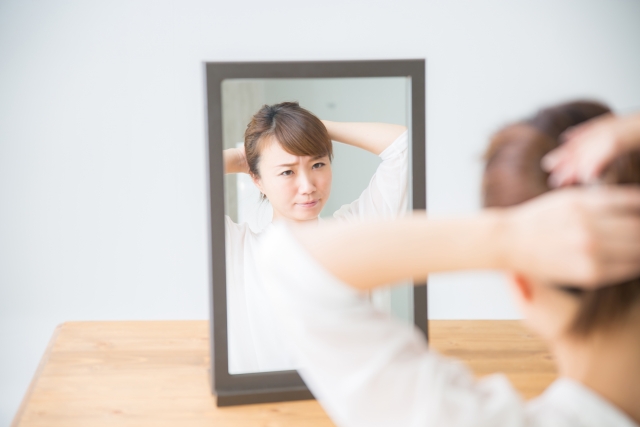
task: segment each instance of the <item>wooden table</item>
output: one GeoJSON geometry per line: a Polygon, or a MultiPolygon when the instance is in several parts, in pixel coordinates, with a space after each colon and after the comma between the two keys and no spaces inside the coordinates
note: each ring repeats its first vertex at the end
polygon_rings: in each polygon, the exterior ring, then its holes
{"type": "MultiPolygon", "coordinates": [[[[11,426],[73,427],[130,426],[262,426],[300,426],[313,427],[333,425],[316,401],[304,401],[217,408],[208,383],[208,321],[141,321],[137,322],[67,322],[56,329],[39,367],[11,426]]],[[[431,345],[443,353],[465,360],[479,376],[504,371],[526,398],[538,395],[556,376],[553,363],[544,345],[523,328],[519,321],[430,321],[431,345]]]]}

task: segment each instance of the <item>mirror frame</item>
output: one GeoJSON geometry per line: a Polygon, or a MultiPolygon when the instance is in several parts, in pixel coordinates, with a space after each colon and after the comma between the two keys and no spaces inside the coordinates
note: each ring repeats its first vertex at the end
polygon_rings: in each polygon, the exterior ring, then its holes
{"type": "MultiPolygon", "coordinates": [[[[225,242],[223,164],[222,94],[221,85],[224,79],[313,78],[391,77],[409,77],[411,82],[411,110],[410,123],[411,137],[412,209],[426,210],[426,139],[425,116],[425,59],[405,60],[322,61],[300,62],[205,62],[208,147],[210,228],[210,378],[212,391],[217,397],[217,406],[221,406],[312,399],[312,395],[296,370],[230,375],[228,370],[225,242]]],[[[414,323],[428,338],[427,319],[427,294],[426,283],[414,283],[414,323]]]]}

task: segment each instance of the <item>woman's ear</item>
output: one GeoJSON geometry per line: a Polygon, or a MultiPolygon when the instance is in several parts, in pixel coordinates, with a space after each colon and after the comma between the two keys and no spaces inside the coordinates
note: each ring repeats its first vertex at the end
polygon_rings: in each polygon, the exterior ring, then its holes
{"type": "Polygon", "coordinates": [[[262,186],[261,179],[256,175],[252,173],[250,174],[251,178],[254,184],[259,190],[263,195],[264,193],[262,186]]]}
{"type": "Polygon", "coordinates": [[[514,286],[516,292],[521,299],[525,302],[530,303],[533,298],[533,287],[530,281],[522,275],[517,273],[513,273],[510,278],[514,286]]]}

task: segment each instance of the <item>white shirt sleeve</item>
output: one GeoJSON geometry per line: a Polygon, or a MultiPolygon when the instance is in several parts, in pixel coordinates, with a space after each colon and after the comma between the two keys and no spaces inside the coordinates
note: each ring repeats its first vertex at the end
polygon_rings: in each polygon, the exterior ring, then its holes
{"type": "Polygon", "coordinates": [[[405,131],[388,147],[380,154],[381,162],[367,187],[357,200],[349,204],[344,205],[333,214],[334,218],[346,220],[360,220],[368,218],[396,218],[407,211],[409,169],[408,160],[409,156],[408,141],[408,131],[405,131]]]}
{"type": "Polygon", "coordinates": [[[472,426],[511,427],[524,426],[524,403],[505,377],[498,375],[479,381],[460,363],[447,359],[428,349],[423,336],[417,329],[374,309],[366,296],[341,282],[324,270],[298,243],[287,228],[281,224],[271,230],[265,238],[259,260],[268,294],[280,319],[280,323],[304,381],[337,425],[343,427],[408,426],[472,426]]]}

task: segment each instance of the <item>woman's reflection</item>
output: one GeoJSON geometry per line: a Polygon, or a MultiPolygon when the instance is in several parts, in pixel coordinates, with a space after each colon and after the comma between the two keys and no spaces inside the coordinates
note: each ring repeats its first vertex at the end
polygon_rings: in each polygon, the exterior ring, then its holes
{"type": "MultiPolygon", "coordinates": [[[[343,206],[333,214],[334,218],[351,221],[376,217],[393,218],[407,211],[408,161],[408,135],[406,127],[394,124],[372,123],[349,123],[322,121],[295,102],[286,102],[270,106],[265,105],[254,115],[245,132],[244,147],[224,150],[225,173],[248,173],[264,199],[273,207],[273,219],[299,222],[318,221],[319,216],[331,193],[332,177],[331,161],[333,156],[332,140],[354,146],[378,155],[382,160],[368,186],[356,200],[343,206]]],[[[230,374],[295,369],[291,361],[276,328],[254,260],[261,234],[268,228],[255,232],[245,223],[237,224],[226,216],[227,291],[229,370],[230,374]]]]}

